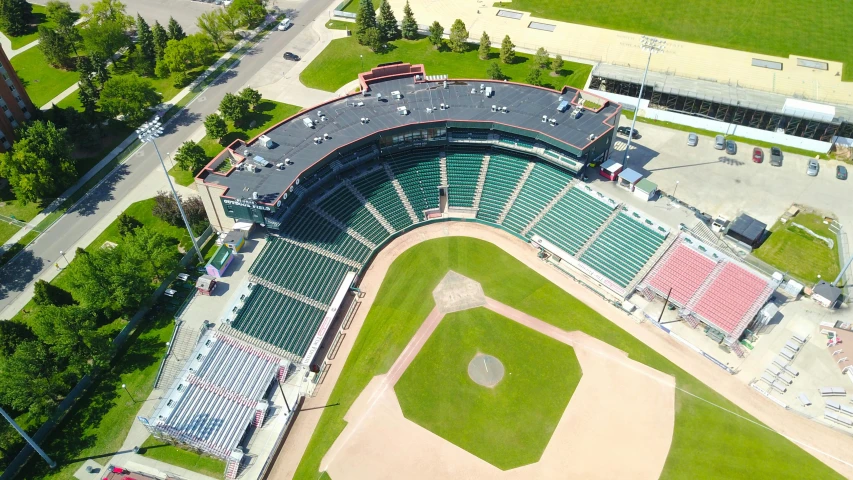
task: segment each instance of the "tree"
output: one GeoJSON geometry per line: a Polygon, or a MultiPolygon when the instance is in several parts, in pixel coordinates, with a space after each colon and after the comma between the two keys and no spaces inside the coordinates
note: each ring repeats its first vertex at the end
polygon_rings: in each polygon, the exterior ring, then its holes
{"type": "Polygon", "coordinates": [[[152,32],[152,39],[154,46],[156,56],[158,60],[162,60],[166,46],[169,39],[169,34],[159,22],[155,21],[155,23],[151,30],[152,32]]]}
{"type": "Polygon", "coordinates": [[[243,98],[247,103],[252,111],[259,105],[262,100],[262,96],[258,91],[248,87],[246,87],[239,92],[239,96],[243,98]]]}
{"type": "Polygon", "coordinates": [[[552,71],[556,74],[559,74],[563,68],[564,64],[564,63],[563,59],[561,55],[557,54],[551,64],[552,71]]]}
{"type": "Polygon", "coordinates": [[[186,36],[182,27],[174,18],[170,16],[168,27],[169,39],[174,40],[183,40],[186,36]]]}
{"type": "Polygon", "coordinates": [[[506,35],[503,40],[501,46],[500,55],[500,59],[503,63],[508,64],[512,64],[515,59],[515,53],[514,48],[515,46],[510,39],[509,35],[506,35]]]}
{"type": "Polygon", "coordinates": [[[74,24],[78,16],[72,9],[69,3],[56,0],[50,0],[45,7],[47,20],[51,22],[55,25],[55,30],[68,41],[77,56],[76,44],[82,38],[79,31],[74,24]]]}
{"type": "Polygon", "coordinates": [[[116,23],[122,26],[123,29],[127,29],[134,23],[132,17],[126,13],[126,5],[119,0],[98,0],[89,5],[85,4],[80,7],[80,12],[83,18],[87,20],[87,28],[105,23],[116,23]]]}
{"type": "Polygon", "coordinates": [[[87,52],[97,55],[105,59],[110,59],[119,50],[124,47],[131,45],[129,37],[127,36],[124,24],[118,21],[104,21],[102,22],[89,24],[86,28],[82,30],[83,43],[87,52]]]}
{"type": "Polygon", "coordinates": [[[216,10],[202,13],[197,19],[197,25],[202,32],[204,32],[213,43],[216,49],[219,50],[223,40],[224,31],[224,27],[220,17],[220,11],[216,10]]]}
{"type": "Polygon", "coordinates": [[[28,325],[14,320],[8,320],[0,322],[0,358],[7,358],[13,354],[18,345],[26,341],[34,340],[36,337],[28,325]]]}
{"type": "Polygon", "coordinates": [[[207,136],[215,139],[218,141],[228,133],[228,129],[226,121],[218,114],[214,113],[207,116],[204,121],[204,124],[207,136]]]}
{"type": "Polygon", "coordinates": [[[49,346],[51,352],[59,359],[66,363],[69,370],[79,375],[83,375],[91,371],[92,366],[104,366],[108,363],[109,355],[109,338],[98,331],[98,314],[96,310],[87,305],[70,305],[62,306],[46,305],[36,311],[31,321],[33,330],[37,337],[45,344],[49,346]]]}
{"type": "Polygon", "coordinates": [[[37,120],[25,124],[17,131],[18,137],[11,150],[0,156],[0,176],[7,178],[16,197],[24,204],[48,197],[59,189],[68,184],[76,177],[75,161],[71,158],[71,147],[67,139],[64,129],[57,128],[54,123],[37,120]]]}
{"type": "Polygon", "coordinates": [[[12,36],[19,36],[27,33],[29,22],[32,12],[32,5],[25,0],[0,0],[0,29],[6,34],[12,36]]]}
{"type": "Polygon", "coordinates": [[[200,170],[209,160],[205,151],[200,145],[190,140],[183,143],[178,149],[174,157],[176,165],[183,170],[194,173],[200,170]]]}
{"type": "Polygon", "coordinates": [[[539,47],[535,55],[534,62],[535,60],[535,66],[540,69],[547,70],[550,65],[550,59],[549,54],[544,47],[539,47]]]}
{"type": "Polygon", "coordinates": [[[192,54],[192,64],[195,66],[200,66],[206,64],[208,59],[214,52],[214,47],[212,42],[204,33],[196,33],[187,37],[183,40],[189,47],[192,54]]]}
{"type": "Polygon", "coordinates": [[[140,274],[147,279],[150,285],[152,281],[160,282],[179,265],[181,255],[177,247],[178,241],[174,238],[165,235],[150,228],[143,227],[134,231],[133,235],[126,238],[123,244],[119,246],[121,252],[126,262],[135,263],[139,266],[140,274]]]}
{"type": "Polygon", "coordinates": [[[429,32],[428,38],[431,44],[437,49],[441,48],[442,41],[442,37],[444,33],[444,29],[438,21],[434,21],[430,26],[428,30],[429,32]]]}
{"type": "MultiPolygon", "coordinates": [[[[154,215],[172,225],[179,226],[183,226],[183,221],[173,195],[163,191],[158,191],[155,197],[155,206],[152,212],[154,215]]],[[[202,230],[207,227],[207,215],[204,208],[203,202],[199,196],[192,196],[185,200],[178,195],[184,210],[191,226],[195,229],[202,230]]]]}
{"type": "Polygon", "coordinates": [[[367,45],[364,41],[363,36],[368,29],[373,28],[378,28],[372,0],[358,0],[360,1],[358,10],[356,14],[355,27],[355,34],[360,44],[367,45]]]}
{"type": "Polygon", "coordinates": [[[418,32],[418,25],[415,19],[408,0],[407,1],[404,10],[404,14],[401,27],[403,38],[411,40],[417,38],[418,32]]]}
{"type": "Polygon", "coordinates": [[[467,40],[469,36],[469,33],[464,23],[461,19],[456,19],[451,27],[449,38],[449,44],[453,52],[461,53],[467,49],[467,40]]]}
{"type": "Polygon", "coordinates": [[[226,93],[220,104],[219,110],[224,118],[236,125],[246,118],[249,112],[249,105],[245,98],[230,93],[226,93]]]}
{"type": "Polygon", "coordinates": [[[496,62],[492,62],[489,67],[487,71],[487,75],[488,75],[490,79],[497,80],[503,80],[505,77],[498,63],[496,62]]]}
{"type": "Polygon", "coordinates": [[[34,285],[34,291],[33,300],[36,305],[43,306],[60,306],[71,305],[75,303],[73,298],[69,292],[61,288],[43,280],[38,280],[34,285]]]}
{"type": "Polygon", "coordinates": [[[478,53],[478,57],[482,60],[487,60],[490,55],[491,43],[490,38],[486,32],[484,31],[481,36],[479,46],[478,53]]]}
{"type": "Polygon", "coordinates": [[[158,60],[155,66],[154,74],[156,78],[164,78],[168,77],[171,72],[167,64],[162,60],[158,60]]]}
{"type": "Polygon", "coordinates": [[[83,116],[87,123],[92,124],[96,123],[98,118],[97,115],[98,103],[100,98],[98,90],[94,88],[94,86],[90,79],[87,83],[81,82],[78,97],[83,108],[83,116]]]}
{"type": "Polygon", "coordinates": [[[382,46],[383,44],[381,31],[375,27],[366,29],[362,33],[360,42],[365,46],[369,47],[373,52],[378,52],[382,50],[382,46]]]}
{"type": "Polygon", "coordinates": [[[182,202],[182,205],[190,223],[190,224],[195,231],[202,231],[209,226],[209,222],[203,202],[200,196],[192,196],[182,202]]]}
{"type": "Polygon", "coordinates": [[[39,38],[39,42],[38,46],[48,63],[55,67],[62,68],[68,67],[71,63],[72,44],[66,38],[53,29],[43,26],[38,26],[39,38]]]}
{"type": "Polygon", "coordinates": [[[111,77],[111,73],[108,67],[108,57],[102,56],[97,53],[90,54],[93,77],[98,83],[101,89],[103,89],[104,85],[111,77]]]}
{"type": "Polygon", "coordinates": [[[139,58],[143,75],[148,76],[153,75],[157,57],[153,37],[153,33],[148,24],[140,15],[137,15],[137,20],[136,24],[137,30],[137,45],[139,54],[139,58]]]}
{"type": "Polygon", "coordinates": [[[21,343],[12,356],[4,360],[0,366],[0,403],[7,405],[16,410],[29,413],[37,418],[46,418],[56,407],[60,398],[68,391],[69,385],[67,376],[64,372],[64,365],[50,350],[48,346],[37,339],[21,343]]]}
{"type": "Polygon", "coordinates": [[[382,0],[379,9],[379,14],[377,18],[377,27],[380,30],[383,42],[385,42],[399,38],[400,34],[400,30],[398,27],[396,18],[390,5],[387,0],[382,0]]]}
{"type": "Polygon", "coordinates": [[[240,19],[241,23],[252,28],[256,26],[262,21],[266,15],[266,10],[263,4],[258,0],[235,0],[228,6],[228,10],[240,19]]]}
{"type": "Polygon", "coordinates": [[[237,31],[240,26],[240,17],[231,10],[226,9],[219,12],[219,20],[221,24],[224,31],[228,32],[232,38],[237,38],[237,31]]]}
{"type": "Polygon", "coordinates": [[[135,74],[129,74],[112,78],[106,82],[100,94],[100,108],[108,116],[112,118],[123,115],[127,124],[134,128],[142,124],[149,116],[149,109],[160,102],[160,94],[155,91],[150,81],[142,78],[135,74]]]}
{"type": "Polygon", "coordinates": [[[542,71],[539,67],[534,66],[529,72],[525,80],[525,82],[531,85],[538,86],[542,86],[542,71]]]}
{"type": "Polygon", "coordinates": [[[195,55],[189,42],[185,40],[169,40],[167,44],[162,62],[167,67],[170,72],[185,72],[194,66],[195,55]]]}
{"type": "Polygon", "coordinates": [[[117,219],[117,225],[119,234],[123,237],[133,234],[135,230],[143,226],[142,222],[124,212],[119,215],[117,219]]]}

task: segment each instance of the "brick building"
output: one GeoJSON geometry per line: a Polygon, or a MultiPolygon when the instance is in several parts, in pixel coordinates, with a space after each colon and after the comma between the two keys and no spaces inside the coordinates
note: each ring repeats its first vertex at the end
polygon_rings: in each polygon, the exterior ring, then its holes
{"type": "Polygon", "coordinates": [[[0,85],[0,107],[4,114],[0,116],[0,152],[8,150],[14,140],[14,129],[30,118],[36,110],[4,51],[0,47],[0,73],[4,81],[0,85]]]}

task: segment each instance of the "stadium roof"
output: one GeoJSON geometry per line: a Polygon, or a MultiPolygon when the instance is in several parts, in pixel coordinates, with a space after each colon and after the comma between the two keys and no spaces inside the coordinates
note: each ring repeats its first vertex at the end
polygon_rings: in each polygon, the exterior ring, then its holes
{"type": "Polygon", "coordinates": [[[274,143],[273,148],[267,149],[254,140],[234,147],[238,155],[251,159],[258,155],[271,164],[254,171],[232,169],[226,173],[214,172],[222,153],[197,176],[208,184],[217,185],[226,189],[225,196],[236,199],[248,197],[257,192],[259,201],[272,205],[307,169],[336,150],[377,133],[400,127],[439,122],[491,122],[547,135],[557,142],[570,145],[582,151],[595,140],[615,128],[613,118],[621,106],[594,94],[567,87],[562,93],[551,89],[507,82],[479,80],[446,80],[429,80],[424,76],[422,67],[404,64],[378,68],[360,76],[366,95],[358,93],[336,99],[305,110],[264,132],[274,143]],[[579,118],[571,118],[572,103],[577,103],[582,96],[602,105],[597,111],[585,109],[579,118]],[[480,90],[480,85],[492,89],[492,97],[486,97],[480,90]],[[556,125],[542,122],[543,114],[558,121],[556,125]],[[567,111],[559,112],[557,108],[563,100],[569,103],[567,111]],[[507,112],[493,112],[491,106],[507,107],[507,112]],[[306,118],[315,123],[313,129],[305,125],[306,118]],[[282,171],[274,166],[281,162],[287,163],[282,171]],[[315,137],[331,136],[318,144],[315,137]],[[405,107],[409,114],[401,115],[399,107],[405,107]],[[401,98],[397,99],[391,92],[400,92],[401,98]],[[320,121],[320,112],[325,116],[325,121],[320,121]],[[368,118],[370,122],[362,123],[361,118],[368,118]],[[442,103],[450,108],[441,110],[442,103]],[[251,154],[243,155],[247,147],[251,154]]]}
{"type": "Polygon", "coordinates": [[[278,357],[218,332],[208,331],[200,340],[183,370],[148,420],[152,428],[182,443],[189,444],[219,458],[226,458],[238,444],[254,417],[259,404],[263,405],[263,395],[276,375],[280,366],[286,366],[287,362],[278,357]]]}

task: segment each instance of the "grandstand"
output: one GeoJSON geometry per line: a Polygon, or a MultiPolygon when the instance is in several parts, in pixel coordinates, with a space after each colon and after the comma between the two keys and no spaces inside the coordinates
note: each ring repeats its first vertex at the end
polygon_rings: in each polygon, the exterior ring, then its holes
{"type": "Polygon", "coordinates": [[[657,296],[664,298],[669,297],[669,301],[679,308],[679,317],[695,328],[702,323],[723,334],[726,342],[739,355],[743,354],[737,341],[778,286],[780,282],[760,274],[738,261],[707,245],[686,233],[681,233],[637,287],[637,290],[650,300],[657,296]]]}

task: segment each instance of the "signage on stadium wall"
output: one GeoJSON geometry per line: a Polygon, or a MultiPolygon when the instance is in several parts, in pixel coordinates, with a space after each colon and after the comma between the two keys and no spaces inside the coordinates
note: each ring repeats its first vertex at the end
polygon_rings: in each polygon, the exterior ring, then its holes
{"type": "Polygon", "coordinates": [[[314,358],[321,346],[322,342],[346,295],[356,276],[355,271],[347,273],[332,302],[330,307],[322,321],[318,329],[301,362],[302,366],[309,367],[314,360],[314,358]]]}
{"type": "Polygon", "coordinates": [[[255,209],[267,211],[272,211],[271,207],[264,205],[257,204],[251,201],[245,200],[236,200],[222,199],[223,203],[230,205],[245,207],[255,209]]]}
{"type": "Polygon", "coordinates": [[[592,278],[607,288],[624,298],[626,295],[625,289],[616,284],[612,281],[585,264],[579,261],[576,262],[576,267],[584,273],[592,278]]]}

